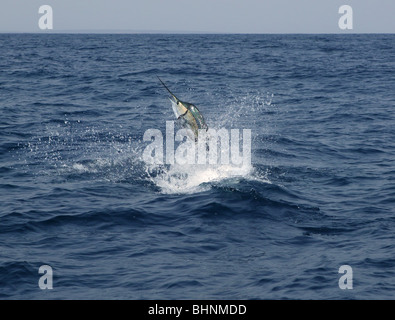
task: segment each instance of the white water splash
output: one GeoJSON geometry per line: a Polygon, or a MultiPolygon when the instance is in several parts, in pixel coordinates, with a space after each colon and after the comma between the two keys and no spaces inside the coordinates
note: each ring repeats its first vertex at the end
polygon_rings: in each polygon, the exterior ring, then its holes
{"type": "MultiPolygon", "coordinates": [[[[176,165],[171,165],[168,169],[164,169],[158,174],[154,176],[150,176],[151,181],[160,188],[162,193],[169,194],[189,194],[206,191],[211,188],[211,184],[230,179],[232,179],[233,184],[240,179],[245,179],[249,177],[254,169],[249,165],[243,166],[221,165],[190,165],[186,166],[176,165]]],[[[148,172],[152,171],[153,168],[149,168],[148,172]]]]}
{"type": "MultiPolygon", "coordinates": [[[[150,180],[155,186],[159,187],[162,193],[167,194],[190,194],[207,191],[214,185],[225,183],[236,184],[241,180],[258,181],[264,183],[271,183],[267,177],[267,173],[263,173],[255,168],[249,163],[241,166],[225,164],[209,165],[211,164],[201,165],[196,164],[190,165],[182,165],[156,166],[146,164],[146,171],[150,180]]],[[[223,101],[226,106],[226,113],[223,112],[219,115],[215,115],[211,117],[207,114],[207,118],[215,118],[215,123],[209,121],[209,127],[216,129],[227,127],[235,128],[242,123],[248,123],[253,129],[257,127],[257,119],[256,115],[261,112],[266,113],[272,106],[273,94],[266,93],[255,93],[249,94],[240,98],[235,101],[223,101]]],[[[202,107],[199,111],[204,111],[202,107]]],[[[219,155],[222,150],[218,150],[219,155]]]]}

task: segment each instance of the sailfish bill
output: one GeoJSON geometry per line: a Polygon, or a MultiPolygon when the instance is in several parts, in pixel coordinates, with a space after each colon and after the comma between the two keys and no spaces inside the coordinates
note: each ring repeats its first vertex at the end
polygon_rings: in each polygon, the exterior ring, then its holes
{"type": "Polygon", "coordinates": [[[161,83],[170,94],[172,98],[170,101],[172,102],[173,110],[177,118],[182,120],[182,123],[185,128],[191,129],[194,134],[195,140],[196,142],[198,138],[199,129],[203,129],[208,130],[208,127],[202,115],[196,106],[188,102],[184,102],[179,99],[173,94],[162,80],[158,76],[158,78],[161,83]]]}

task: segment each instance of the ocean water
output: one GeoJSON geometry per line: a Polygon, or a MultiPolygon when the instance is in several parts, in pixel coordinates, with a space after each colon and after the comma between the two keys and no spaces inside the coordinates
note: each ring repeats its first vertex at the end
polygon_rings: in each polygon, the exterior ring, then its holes
{"type": "Polygon", "coordinates": [[[395,288],[395,35],[256,35],[0,34],[0,299],[394,299],[395,288]],[[142,155],[148,143],[142,139],[147,129],[158,129],[165,134],[166,122],[175,120],[168,97],[156,76],[160,76],[180,99],[197,104],[210,128],[251,129],[251,165],[242,169],[235,166],[149,165],[142,155]],[[48,264],[53,270],[52,289],[39,289],[39,267],[48,264]],[[340,289],[341,265],[352,267],[352,289],[340,289]]]}

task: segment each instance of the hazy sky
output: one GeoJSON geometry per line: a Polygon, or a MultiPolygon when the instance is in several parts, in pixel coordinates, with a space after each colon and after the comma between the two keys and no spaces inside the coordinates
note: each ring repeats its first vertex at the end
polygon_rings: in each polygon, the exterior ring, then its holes
{"type": "Polygon", "coordinates": [[[99,32],[104,31],[147,32],[199,32],[254,33],[370,33],[395,33],[395,0],[237,0],[86,0],[0,0],[0,32],[46,32],[39,29],[38,22],[40,15],[37,9],[42,5],[50,5],[53,10],[53,32],[76,31],[86,31],[99,32]],[[353,8],[353,30],[341,30],[338,26],[338,21],[341,16],[338,12],[340,6],[346,4],[353,8]]]}

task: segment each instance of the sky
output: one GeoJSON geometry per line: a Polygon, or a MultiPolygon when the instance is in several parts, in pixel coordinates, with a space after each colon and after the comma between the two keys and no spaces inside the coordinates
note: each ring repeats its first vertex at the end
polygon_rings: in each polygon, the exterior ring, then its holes
{"type": "Polygon", "coordinates": [[[0,0],[0,32],[124,32],[207,33],[395,33],[395,0],[210,0],[27,0],[0,0]],[[38,22],[41,16],[38,11],[41,5],[50,5],[53,10],[53,30],[40,30],[38,22]],[[341,5],[348,5],[352,7],[353,21],[353,29],[343,30],[339,28],[338,22],[342,15],[338,12],[341,5]]]}

